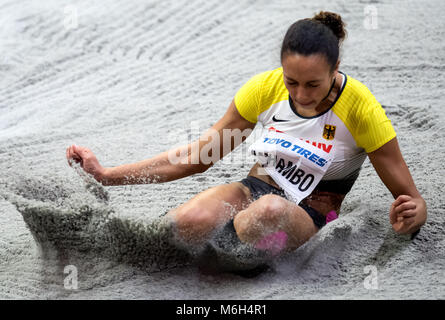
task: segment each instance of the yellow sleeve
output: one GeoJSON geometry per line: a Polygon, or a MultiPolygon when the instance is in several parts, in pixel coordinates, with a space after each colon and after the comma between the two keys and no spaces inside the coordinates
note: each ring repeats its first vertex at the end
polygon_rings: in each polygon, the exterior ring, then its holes
{"type": "Polygon", "coordinates": [[[358,120],[358,125],[354,137],[358,146],[364,148],[367,153],[369,153],[376,150],[391,140],[396,137],[396,133],[382,106],[376,101],[375,102],[364,107],[358,120]]]}
{"type": "Polygon", "coordinates": [[[242,117],[252,123],[257,123],[258,119],[261,102],[261,92],[264,78],[264,74],[258,74],[250,79],[249,81],[242,86],[236,94],[234,99],[236,107],[242,117]]]}

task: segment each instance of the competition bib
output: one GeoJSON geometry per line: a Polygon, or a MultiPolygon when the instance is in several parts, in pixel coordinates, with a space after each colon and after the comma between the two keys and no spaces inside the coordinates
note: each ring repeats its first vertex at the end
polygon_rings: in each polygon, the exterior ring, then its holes
{"type": "Polygon", "coordinates": [[[309,195],[310,195],[322,178],[331,164],[333,159],[333,153],[330,154],[304,141],[281,132],[272,131],[268,131],[258,140],[249,147],[249,151],[256,156],[258,160],[264,169],[283,190],[288,198],[297,204],[309,195]]]}

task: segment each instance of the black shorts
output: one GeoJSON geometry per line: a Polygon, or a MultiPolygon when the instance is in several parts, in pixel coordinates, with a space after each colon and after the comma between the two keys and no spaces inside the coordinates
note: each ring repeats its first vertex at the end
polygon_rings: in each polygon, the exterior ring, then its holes
{"type": "MultiPolygon", "coordinates": [[[[248,187],[254,200],[256,200],[262,196],[266,194],[273,194],[281,196],[285,198],[286,197],[283,191],[257,178],[252,176],[248,176],[248,177],[240,181],[244,186],[248,187]]],[[[299,206],[303,208],[309,215],[312,219],[316,227],[320,230],[326,223],[326,217],[319,212],[313,208],[304,204],[300,203],[299,206]]]]}

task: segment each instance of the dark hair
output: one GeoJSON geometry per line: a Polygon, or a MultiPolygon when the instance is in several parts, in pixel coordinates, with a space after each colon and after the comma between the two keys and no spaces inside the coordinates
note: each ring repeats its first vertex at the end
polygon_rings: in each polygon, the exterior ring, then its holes
{"type": "Polygon", "coordinates": [[[340,46],[346,35],[345,24],[341,19],[340,15],[330,12],[321,11],[312,18],[303,19],[298,21],[291,25],[287,31],[282,44],[281,53],[281,61],[285,55],[294,53],[307,56],[313,54],[324,54],[333,71],[339,57],[339,52],[340,46]]]}

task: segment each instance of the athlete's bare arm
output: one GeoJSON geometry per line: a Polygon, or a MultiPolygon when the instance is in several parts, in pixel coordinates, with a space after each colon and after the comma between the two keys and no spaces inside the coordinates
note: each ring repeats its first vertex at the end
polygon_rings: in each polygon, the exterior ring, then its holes
{"type": "Polygon", "coordinates": [[[426,222],[427,216],[427,212],[426,203],[416,188],[408,167],[405,162],[401,153],[396,137],[380,148],[368,154],[369,158],[380,178],[392,194],[395,200],[391,205],[389,217],[394,231],[401,234],[410,234],[416,231],[426,222]]]}
{"type": "Polygon", "coordinates": [[[100,165],[97,159],[90,149],[72,145],[66,151],[66,156],[69,162],[71,158],[77,162],[81,162],[82,168],[87,172],[93,175],[96,180],[107,186],[114,185],[154,183],[167,182],[189,176],[196,173],[201,173],[205,171],[224,156],[229,153],[248,137],[255,124],[246,120],[241,116],[236,108],[234,101],[232,101],[224,116],[197,140],[187,145],[161,153],[151,158],[132,164],[126,164],[115,167],[105,168],[100,165]],[[220,151],[218,158],[210,157],[215,161],[206,161],[211,155],[211,150],[217,150],[218,146],[220,151]],[[230,132],[238,134],[237,138],[224,141],[230,132]],[[183,155],[183,161],[178,161],[179,155],[183,155]],[[172,164],[172,155],[175,160],[172,164]],[[231,131],[235,129],[239,130],[231,131]]]}

